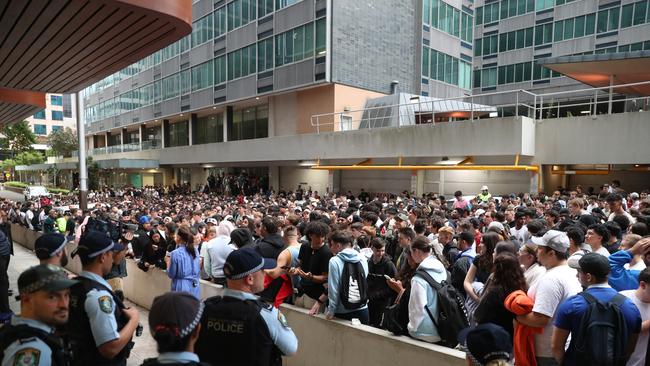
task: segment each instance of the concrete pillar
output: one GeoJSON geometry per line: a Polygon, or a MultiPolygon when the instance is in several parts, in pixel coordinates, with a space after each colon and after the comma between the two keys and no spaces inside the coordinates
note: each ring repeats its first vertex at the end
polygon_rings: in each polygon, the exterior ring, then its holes
{"type": "Polygon", "coordinates": [[[425,183],[426,171],[422,170],[418,170],[417,172],[416,170],[416,189],[415,191],[417,196],[420,197],[425,193],[425,183]]]}
{"type": "Polygon", "coordinates": [[[275,103],[273,103],[274,99],[271,95],[268,98],[268,137],[274,137],[275,135],[275,103]]]}
{"type": "Polygon", "coordinates": [[[223,142],[227,142],[228,140],[228,128],[227,117],[227,113],[225,110],[221,115],[223,127],[223,142]]]}
{"type": "Polygon", "coordinates": [[[126,132],[126,128],[122,128],[121,131],[121,151],[124,152],[124,148],[126,132]]]}
{"type": "Polygon", "coordinates": [[[272,190],[277,193],[279,191],[280,183],[280,167],[278,166],[268,166],[268,171],[269,189],[272,190]]]}
{"type": "Polygon", "coordinates": [[[233,128],[233,118],[234,110],[232,106],[227,106],[225,115],[226,119],[224,125],[225,128],[224,141],[228,141],[229,140],[228,136],[228,132],[233,128]]]}
{"type": "Polygon", "coordinates": [[[139,133],[139,148],[140,152],[142,150],[143,140],[145,133],[146,125],[140,125],[138,129],[139,133]]]}
{"type": "Polygon", "coordinates": [[[329,170],[328,173],[327,191],[329,192],[340,193],[341,191],[341,171],[335,170],[329,170]]]}
{"type": "Polygon", "coordinates": [[[418,172],[417,170],[413,170],[411,174],[411,179],[410,192],[415,192],[416,196],[417,195],[418,181],[418,172]]]}
{"type": "Polygon", "coordinates": [[[104,140],[105,144],[103,145],[107,148],[105,149],[108,150],[108,141],[110,132],[106,131],[108,132],[105,132],[104,136],[104,140]]]}
{"type": "Polygon", "coordinates": [[[194,113],[190,115],[190,118],[188,122],[188,146],[192,146],[194,138],[193,133],[194,128],[196,123],[197,123],[198,117],[198,116],[194,113]]]}
{"type": "Polygon", "coordinates": [[[195,167],[191,168],[190,169],[190,183],[192,190],[196,189],[198,185],[206,184],[207,182],[208,173],[206,168],[200,167],[193,168],[195,167]]]}

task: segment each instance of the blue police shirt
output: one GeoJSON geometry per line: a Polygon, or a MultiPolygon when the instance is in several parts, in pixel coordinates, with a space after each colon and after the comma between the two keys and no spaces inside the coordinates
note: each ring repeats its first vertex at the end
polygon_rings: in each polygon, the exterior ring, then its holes
{"type": "MultiPolygon", "coordinates": [[[[283,314],[282,315],[276,307],[264,307],[260,310],[260,314],[264,320],[269,330],[270,336],[274,343],[283,354],[288,355],[294,354],[297,350],[298,345],[298,341],[295,335],[289,326],[283,314]]],[[[253,294],[245,292],[229,289],[225,289],[223,295],[225,297],[232,297],[241,300],[258,300],[259,298],[253,294]]]]}
{"type": "MultiPolygon", "coordinates": [[[[4,351],[4,356],[1,363],[2,366],[27,365],[39,365],[44,366],[51,365],[52,359],[52,352],[45,342],[36,337],[31,337],[26,339],[17,340],[9,345],[4,351]]],[[[11,318],[11,325],[25,325],[42,330],[49,333],[53,333],[54,329],[46,324],[36,320],[23,318],[15,315],[11,318]]]]}
{"type": "MultiPolygon", "coordinates": [[[[114,313],[114,309],[116,305],[110,292],[103,290],[92,289],[87,293],[84,305],[85,311],[88,317],[92,334],[96,346],[100,346],[105,343],[112,341],[119,338],[119,334],[117,324],[114,313]]],[[[102,277],[92,272],[83,271],[78,275],[90,279],[102,284],[110,289],[111,287],[102,277]]]]}
{"type": "MultiPolygon", "coordinates": [[[[575,295],[568,298],[559,306],[554,324],[555,327],[572,332],[577,331],[580,327],[582,318],[588,307],[587,301],[580,295],[575,295]]],[[[641,316],[639,311],[635,304],[627,297],[621,309],[626,322],[629,334],[639,333],[641,329],[641,316]]],[[[591,285],[586,291],[600,301],[605,302],[611,301],[618,292],[606,284],[591,285]]],[[[564,358],[563,365],[575,365],[574,340],[572,339],[564,358]]]]}
{"type": "Polygon", "coordinates": [[[188,363],[193,362],[198,363],[200,362],[199,357],[195,354],[191,352],[165,352],[167,353],[162,353],[157,357],[157,361],[163,364],[168,363],[188,363]]]}

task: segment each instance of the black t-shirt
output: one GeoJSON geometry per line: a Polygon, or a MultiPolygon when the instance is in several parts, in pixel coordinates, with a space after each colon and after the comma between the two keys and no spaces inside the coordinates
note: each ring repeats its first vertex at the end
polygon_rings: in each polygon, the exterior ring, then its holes
{"type": "MultiPolygon", "coordinates": [[[[329,246],[326,244],[317,250],[312,249],[309,243],[301,245],[299,253],[300,267],[304,272],[313,274],[314,275],[323,275],[328,273],[329,261],[332,256],[329,246]]],[[[301,286],[304,292],[312,299],[318,299],[319,296],[325,292],[324,284],[320,284],[314,283],[302,277],[301,282],[301,286]]]]}
{"type": "Polygon", "coordinates": [[[490,271],[486,271],[486,269],[481,266],[480,261],[481,255],[477,255],[473,260],[472,264],[474,264],[474,265],[477,269],[475,277],[475,281],[480,282],[485,284],[487,281],[490,274],[490,271]]]}

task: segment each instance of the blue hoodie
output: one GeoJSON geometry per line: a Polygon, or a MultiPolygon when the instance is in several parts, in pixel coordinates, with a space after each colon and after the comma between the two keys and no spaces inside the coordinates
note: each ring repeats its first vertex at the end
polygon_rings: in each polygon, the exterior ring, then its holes
{"type": "Polygon", "coordinates": [[[329,263],[328,278],[328,294],[329,304],[327,310],[328,313],[335,314],[348,313],[367,308],[367,303],[357,309],[346,309],[341,302],[339,291],[344,262],[350,262],[352,263],[361,262],[364,272],[364,277],[367,278],[368,272],[368,266],[367,261],[363,255],[351,248],[346,248],[330,259],[329,263]]]}
{"type": "Polygon", "coordinates": [[[609,285],[617,291],[620,291],[637,289],[639,285],[639,273],[642,271],[626,269],[624,266],[632,260],[633,256],[628,250],[620,250],[610,255],[608,258],[611,270],[609,276],[609,285]]]}

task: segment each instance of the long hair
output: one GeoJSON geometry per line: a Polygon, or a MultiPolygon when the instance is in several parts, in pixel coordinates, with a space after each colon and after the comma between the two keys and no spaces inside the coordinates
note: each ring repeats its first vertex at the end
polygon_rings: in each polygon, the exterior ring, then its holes
{"type": "Polygon", "coordinates": [[[181,238],[185,245],[186,249],[192,258],[196,258],[196,250],[194,246],[194,236],[191,231],[189,227],[185,225],[183,225],[178,228],[177,235],[181,238]]]}
{"type": "Polygon", "coordinates": [[[496,245],[500,240],[499,235],[492,232],[488,232],[483,235],[481,239],[483,244],[485,248],[485,253],[480,255],[479,254],[478,264],[481,269],[486,272],[491,273],[493,266],[493,255],[496,245]]]}
{"type": "Polygon", "coordinates": [[[488,285],[488,290],[500,289],[506,295],[514,291],[519,290],[526,291],[527,287],[523,271],[516,256],[509,252],[503,252],[494,259],[492,277],[488,285]]]}

